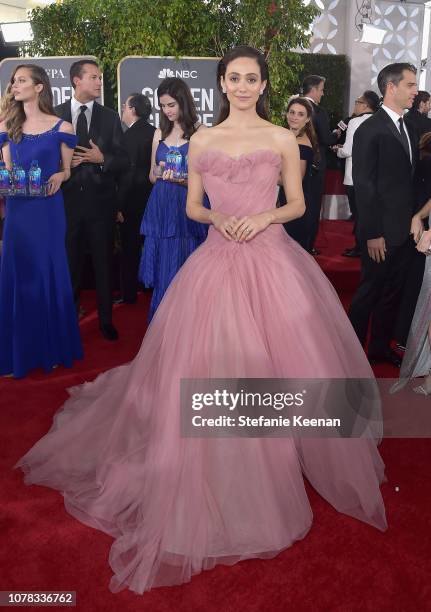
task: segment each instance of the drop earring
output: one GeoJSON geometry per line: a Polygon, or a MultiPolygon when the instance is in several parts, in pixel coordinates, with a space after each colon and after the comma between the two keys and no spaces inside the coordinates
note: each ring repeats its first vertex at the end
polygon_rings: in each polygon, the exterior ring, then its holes
{"type": "Polygon", "coordinates": [[[225,94],[226,94],[226,89],[222,88],[222,93],[225,94]]]}

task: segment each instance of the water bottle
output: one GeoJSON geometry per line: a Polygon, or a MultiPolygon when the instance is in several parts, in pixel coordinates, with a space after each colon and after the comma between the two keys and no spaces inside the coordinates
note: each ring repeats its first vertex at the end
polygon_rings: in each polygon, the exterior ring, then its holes
{"type": "Polygon", "coordinates": [[[0,195],[10,195],[11,191],[11,177],[9,172],[6,167],[4,162],[0,162],[0,195]]]}
{"type": "Polygon", "coordinates": [[[26,186],[26,174],[24,169],[20,166],[17,163],[14,168],[13,177],[12,176],[13,184],[13,191],[14,195],[26,195],[27,191],[26,186]]]}
{"type": "Polygon", "coordinates": [[[29,186],[29,196],[39,196],[43,195],[42,191],[42,184],[41,169],[38,164],[38,160],[33,160],[28,174],[29,186]]]}
{"type": "Polygon", "coordinates": [[[183,157],[179,149],[176,149],[173,155],[173,178],[177,179],[181,179],[182,177],[182,163],[183,157]]]}
{"type": "Polygon", "coordinates": [[[185,155],[183,159],[183,169],[182,176],[186,181],[188,177],[188,155],[185,155]]]}
{"type": "Polygon", "coordinates": [[[166,162],[165,169],[166,171],[170,170],[174,171],[175,159],[176,149],[171,147],[168,151],[166,158],[166,162]]]}

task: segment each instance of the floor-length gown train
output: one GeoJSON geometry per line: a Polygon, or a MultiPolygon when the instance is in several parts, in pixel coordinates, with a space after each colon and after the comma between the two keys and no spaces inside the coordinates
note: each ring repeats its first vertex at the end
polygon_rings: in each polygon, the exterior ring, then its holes
{"type": "MultiPolygon", "coordinates": [[[[188,259],[173,280],[152,321],[136,358],[130,363],[104,373],[93,382],[70,389],[70,398],[56,415],[52,429],[18,463],[26,471],[26,482],[50,486],[63,492],[66,509],[79,520],[115,537],[109,560],[114,573],[110,588],[115,591],[127,587],[139,593],[159,585],[171,585],[189,581],[192,575],[221,563],[231,564],[244,559],[273,556],[307,534],[313,520],[304,485],[304,476],[336,509],[384,530],[387,524],[379,485],[384,477],[384,466],[373,439],[205,438],[180,437],[179,390],[181,378],[217,378],[373,377],[370,367],[336,293],[314,260],[286,234],[281,224],[274,224],[246,243],[229,242],[211,226],[206,241],[188,259]]],[[[195,162],[214,209],[238,217],[263,211],[275,205],[281,161],[279,154],[265,149],[234,158],[213,149],[199,156],[195,162]]]]}

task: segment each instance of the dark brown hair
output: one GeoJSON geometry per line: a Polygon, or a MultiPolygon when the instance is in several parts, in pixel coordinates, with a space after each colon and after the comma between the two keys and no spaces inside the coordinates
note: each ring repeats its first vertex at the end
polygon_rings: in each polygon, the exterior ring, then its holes
{"type": "Polygon", "coordinates": [[[134,109],[137,116],[141,119],[147,121],[152,111],[152,106],[150,101],[148,97],[142,94],[138,93],[132,93],[127,99],[129,103],[129,107],[134,109]]]}
{"type": "MultiPolygon", "coordinates": [[[[168,77],[163,80],[159,86],[157,92],[159,103],[160,105],[160,98],[164,95],[168,95],[175,99],[179,106],[179,114],[178,121],[183,131],[182,138],[189,140],[196,131],[198,120],[195,104],[189,88],[185,82],[181,79],[176,77],[168,77]]],[[[174,123],[168,119],[162,111],[160,114],[160,127],[162,135],[162,140],[166,139],[173,129],[174,123]]]]}
{"type": "Polygon", "coordinates": [[[221,85],[221,77],[225,78],[228,64],[232,61],[239,58],[247,58],[254,59],[258,64],[262,81],[266,81],[266,86],[263,92],[259,97],[256,107],[257,114],[263,119],[269,121],[269,107],[268,102],[270,89],[269,74],[268,66],[265,58],[262,52],[252,47],[246,46],[237,46],[227,52],[218,64],[217,73],[217,85],[220,96],[220,107],[216,125],[222,122],[229,116],[230,108],[230,104],[227,98],[227,95],[223,93],[221,85]]]}
{"type": "Polygon", "coordinates": [[[430,98],[431,97],[429,92],[422,90],[420,90],[416,96],[413,102],[412,109],[418,111],[421,102],[428,102],[430,98]]]}
{"type": "Polygon", "coordinates": [[[91,59],[83,59],[75,62],[71,65],[69,73],[70,77],[70,81],[73,88],[75,90],[74,78],[77,77],[81,80],[84,72],[84,66],[88,64],[92,65],[98,68],[100,67],[97,62],[91,59]]]}
{"type": "Polygon", "coordinates": [[[308,94],[311,90],[312,88],[317,87],[319,86],[321,82],[325,83],[326,79],[325,77],[318,75],[309,75],[304,78],[302,85],[302,93],[304,96],[308,94]]]}
{"type": "MultiPolygon", "coordinates": [[[[285,113],[286,115],[286,122],[287,120],[287,114],[292,105],[298,104],[304,107],[307,113],[307,117],[309,120],[304,127],[298,134],[297,137],[301,136],[305,133],[308,137],[311,143],[314,155],[314,163],[318,163],[320,160],[320,153],[318,141],[317,137],[312,121],[313,109],[311,105],[310,101],[302,97],[297,97],[291,99],[288,103],[285,113]]],[[[290,128],[287,122],[288,130],[290,128]]]]}
{"type": "Polygon", "coordinates": [[[421,159],[427,158],[431,156],[431,132],[427,132],[420,137],[419,147],[420,159],[423,160],[421,159]]]}
{"type": "MultiPolygon", "coordinates": [[[[45,70],[41,67],[35,64],[23,64],[17,66],[13,72],[10,79],[10,86],[12,86],[16,72],[20,69],[27,69],[30,73],[30,77],[35,85],[43,84],[43,88],[39,95],[38,103],[40,111],[48,115],[55,115],[52,92],[49,78],[45,70]]],[[[26,117],[22,102],[17,100],[12,96],[9,101],[9,105],[6,111],[6,115],[5,119],[7,132],[10,139],[15,142],[19,142],[22,137],[22,127],[26,117]]]]}
{"type": "Polygon", "coordinates": [[[415,66],[409,63],[394,63],[386,66],[380,71],[378,75],[377,80],[378,87],[383,97],[385,96],[388,84],[392,83],[397,86],[403,78],[403,73],[405,70],[416,74],[417,70],[415,66]]]}

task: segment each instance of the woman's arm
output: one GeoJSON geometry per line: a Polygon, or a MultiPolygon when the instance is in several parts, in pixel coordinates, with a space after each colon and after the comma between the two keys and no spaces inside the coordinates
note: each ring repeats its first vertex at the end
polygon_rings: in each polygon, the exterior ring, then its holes
{"type": "Polygon", "coordinates": [[[423,207],[412,217],[411,226],[410,232],[413,236],[414,241],[417,243],[420,241],[424,233],[424,228],[422,220],[428,217],[431,212],[431,199],[429,199],[423,207]]]}
{"type": "MultiPolygon", "coordinates": [[[[12,162],[10,153],[10,149],[9,142],[5,141],[1,146],[2,147],[1,151],[2,157],[7,169],[10,171],[12,168],[12,162]]],[[[7,132],[6,123],[4,122],[0,122],[0,132],[7,132]]]]}
{"type": "Polygon", "coordinates": [[[161,138],[161,131],[159,128],[154,132],[152,145],[151,162],[150,171],[149,175],[149,179],[153,184],[157,181],[157,177],[154,174],[154,167],[156,163],[156,153],[159,142],[161,138]]]}
{"type": "Polygon", "coordinates": [[[429,199],[421,209],[414,216],[421,220],[427,218],[431,212],[431,199],[429,199]]]}
{"type": "MultiPolygon", "coordinates": [[[[71,163],[73,155],[74,149],[64,143],[61,143],[61,160],[62,162],[61,167],[64,177],[62,182],[67,181],[70,177],[70,173],[71,163]]],[[[63,121],[59,131],[75,135],[74,127],[70,123],[63,121]]]]}

